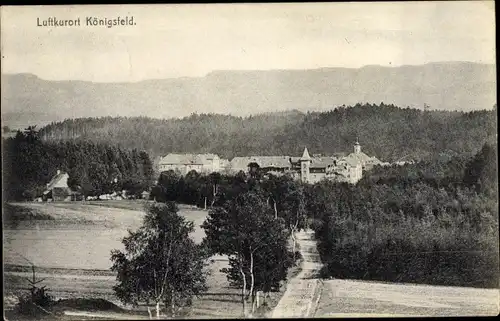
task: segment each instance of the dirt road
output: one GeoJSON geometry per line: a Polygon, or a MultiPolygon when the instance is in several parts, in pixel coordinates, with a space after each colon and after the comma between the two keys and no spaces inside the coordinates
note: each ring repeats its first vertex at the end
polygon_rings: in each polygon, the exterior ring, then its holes
{"type": "Polygon", "coordinates": [[[461,316],[497,316],[499,312],[500,293],[498,289],[487,289],[411,284],[401,284],[352,280],[318,280],[316,274],[320,267],[319,259],[316,249],[316,243],[312,238],[312,231],[298,233],[298,243],[304,259],[302,272],[290,281],[284,295],[272,313],[271,318],[343,317],[348,318],[372,317],[461,316]]]}
{"type": "Polygon", "coordinates": [[[297,242],[301,253],[304,259],[302,266],[302,270],[296,277],[289,281],[286,291],[271,315],[272,318],[304,318],[309,317],[314,313],[315,307],[315,295],[320,283],[316,275],[321,266],[320,260],[316,248],[316,243],[313,239],[313,231],[310,230],[297,233],[297,242]]]}

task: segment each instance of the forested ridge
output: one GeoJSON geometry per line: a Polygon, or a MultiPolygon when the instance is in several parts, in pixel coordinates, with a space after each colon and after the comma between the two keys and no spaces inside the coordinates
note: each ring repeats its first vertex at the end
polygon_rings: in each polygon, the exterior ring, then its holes
{"type": "Polygon", "coordinates": [[[327,155],[340,152],[351,152],[354,140],[358,137],[364,152],[390,162],[402,159],[426,160],[459,155],[474,155],[485,142],[495,140],[496,129],[496,107],[493,111],[453,112],[402,108],[382,103],[378,105],[367,104],[351,106],[340,106],[327,112],[313,112],[303,113],[298,111],[262,114],[244,117],[216,114],[195,114],[179,119],[158,119],[146,117],[112,117],[71,119],[50,124],[42,128],[40,132],[42,138],[46,140],[87,140],[95,142],[103,142],[129,149],[134,148],[147,151],[153,159],[171,152],[184,153],[215,153],[222,157],[231,159],[236,156],[263,155],[300,155],[305,146],[312,152],[327,155]]]}

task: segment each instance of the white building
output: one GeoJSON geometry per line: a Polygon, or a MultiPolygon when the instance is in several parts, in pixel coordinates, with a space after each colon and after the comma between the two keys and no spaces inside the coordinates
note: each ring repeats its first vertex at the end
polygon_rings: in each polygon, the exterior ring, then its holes
{"type": "Polygon", "coordinates": [[[177,154],[171,153],[159,159],[158,166],[159,172],[162,172],[171,170],[178,171],[184,175],[193,170],[199,173],[206,173],[219,172],[221,168],[220,163],[220,159],[218,155],[212,154],[177,154]]]}

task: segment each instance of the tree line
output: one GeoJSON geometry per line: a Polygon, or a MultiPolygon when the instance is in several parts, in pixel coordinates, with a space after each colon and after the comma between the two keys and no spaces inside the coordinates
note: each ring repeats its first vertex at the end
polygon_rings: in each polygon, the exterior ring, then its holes
{"type": "Polygon", "coordinates": [[[256,115],[247,117],[213,114],[196,114],[180,119],[157,119],[146,117],[112,117],[71,119],[50,124],[41,129],[41,136],[47,140],[88,140],[96,142],[108,142],[127,149],[140,148],[146,150],[153,158],[165,155],[170,152],[185,153],[215,153],[222,157],[230,159],[236,156],[267,155],[300,155],[306,145],[311,152],[328,155],[334,153],[351,151],[354,140],[358,137],[366,154],[375,156],[384,161],[393,162],[401,159],[428,160],[475,154],[486,141],[496,138],[496,111],[487,111],[457,112],[403,108],[382,103],[378,104],[357,104],[353,106],[337,106],[330,111],[304,113],[297,111],[256,115]]]}
{"type": "Polygon", "coordinates": [[[107,144],[79,141],[62,141],[54,142],[41,140],[35,127],[29,127],[24,132],[18,131],[14,138],[3,139],[2,157],[3,165],[3,194],[6,200],[32,200],[42,194],[52,177],[60,170],[69,174],[68,184],[70,188],[80,191],[84,196],[105,194],[115,191],[127,190],[132,194],[138,195],[153,184],[153,165],[147,153],[136,149],[128,150],[120,148],[107,144]]]}

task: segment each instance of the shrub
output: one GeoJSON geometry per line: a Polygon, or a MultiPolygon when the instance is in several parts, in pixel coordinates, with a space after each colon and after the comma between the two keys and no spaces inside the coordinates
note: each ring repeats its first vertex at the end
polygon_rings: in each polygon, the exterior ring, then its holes
{"type": "Polygon", "coordinates": [[[20,296],[18,304],[16,305],[16,309],[19,314],[31,316],[35,317],[41,314],[47,313],[46,309],[51,307],[54,301],[52,297],[48,294],[45,286],[41,287],[32,286],[29,293],[20,296]]]}

